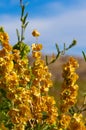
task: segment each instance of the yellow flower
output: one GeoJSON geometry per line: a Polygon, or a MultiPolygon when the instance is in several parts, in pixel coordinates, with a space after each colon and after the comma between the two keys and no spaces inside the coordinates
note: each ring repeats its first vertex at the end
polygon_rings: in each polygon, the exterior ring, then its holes
{"type": "Polygon", "coordinates": [[[32,50],[35,51],[40,51],[42,48],[42,44],[34,44],[36,43],[32,44],[32,50]]]}
{"type": "Polygon", "coordinates": [[[18,63],[18,60],[20,60],[20,51],[16,49],[14,49],[13,52],[13,60],[18,63]]]}
{"type": "Polygon", "coordinates": [[[10,71],[14,70],[13,69],[14,65],[13,61],[9,61],[9,63],[7,63],[7,69],[10,71]]]}
{"type": "Polygon", "coordinates": [[[41,52],[34,52],[33,50],[32,54],[34,58],[41,58],[41,52]]]}
{"type": "Polygon", "coordinates": [[[32,86],[31,89],[31,94],[37,97],[38,97],[42,94],[40,94],[40,89],[35,87],[36,86],[32,86]]]}
{"type": "Polygon", "coordinates": [[[73,118],[76,119],[77,122],[81,122],[83,116],[81,115],[83,114],[79,114],[75,113],[74,114],[73,118]]]}
{"type": "Polygon", "coordinates": [[[3,46],[9,53],[12,49],[12,47],[9,43],[5,42],[4,41],[3,46]]]}
{"type": "Polygon", "coordinates": [[[59,123],[59,127],[64,129],[68,128],[71,118],[69,115],[62,114],[60,117],[59,123]]]}
{"type": "Polygon", "coordinates": [[[40,34],[37,30],[33,30],[32,34],[35,38],[36,37],[40,36],[40,34]]]}
{"type": "Polygon", "coordinates": [[[86,130],[86,126],[85,126],[83,118],[82,120],[82,115],[80,114],[75,113],[71,120],[69,125],[68,130],[86,130]]]}
{"type": "Polygon", "coordinates": [[[0,40],[2,43],[2,44],[6,42],[8,43],[9,39],[9,38],[8,34],[4,32],[0,32],[0,40]]]}
{"type": "Polygon", "coordinates": [[[15,124],[20,123],[18,119],[19,117],[19,110],[14,108],[10,110],[9,110],[8,114],[11,118],[13,124],[15,124]]]}

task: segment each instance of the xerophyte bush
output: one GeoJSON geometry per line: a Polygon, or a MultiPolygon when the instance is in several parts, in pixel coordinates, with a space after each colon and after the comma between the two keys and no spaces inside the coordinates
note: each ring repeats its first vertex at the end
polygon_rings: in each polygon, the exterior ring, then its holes
{"type": "MultiPolygon", "coordinates": [[[[78,78],[78,75],[76,74],[76,70],[79,66],[79,65],[76,59],[72,57],[69,58],[67,64],[66,62],[63,66],[63,71],[62,76],[63,78],[62,89],[59,102],[56,103],[54,97],[49,95],[49,90],[53,85],[53,83],[51,79],[51,74],[48,67],[49,65],[50,64],[56,61],[60,55],[64,54],[65,52],[76,44],[76,43],[75,39],[67,48],[65,44],[64,43],[64,47],[62,51],[60,51],[60,50],[57,44],[56,43],[57,55],[50,61],[48,60],[48,56],[46,56],[46,60],[43,60],[41,51],[43,46],[37,42],[37,39],[40,35],[40,33],[36,30],[33,31],[32,34],[36,39],[36,43],[33,43],[31,47],[25,43],[24,42],[25,37],[24,36],[24,32],[28,24],[28,22],[26,21],[28,14],[24,14],[25,9],[25,5],[23,4],[22,0],[20,0],[21,12],[21,33],[17,30],[18,43],[13,46],[11,46],[9,42],[9,37],[2,27],[0,29],[0,41],[1,45],[0,56],[0,130],[86,130],[86,118],[84,117],[83,116],[82,112],[86,110],[86,103],[84,99],[84,102],[81,108],[78,108],[78,106],[76,106],[78,91],[79,87],[76,82],[78,78]],[[28,57],[31,52],[33,60],[32,64],[30,64],[29,59],[28,57]]],[[[84,56],[85,58],[85,54],[83,51],[84,56]]]]}

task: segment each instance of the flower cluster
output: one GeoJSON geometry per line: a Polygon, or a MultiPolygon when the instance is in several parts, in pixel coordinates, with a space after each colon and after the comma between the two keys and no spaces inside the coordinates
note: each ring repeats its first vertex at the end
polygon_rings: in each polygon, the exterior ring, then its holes
{"type": "Polygon", "coordinates": [[[78,89],[78,84],[77,86],[76,82],[78,78],[78,76],[75,71],[78,66],[79,66],[76,60],[72,57],[70,57],[69,61],[65,64],[63,66],[63,74],[62,75],[64,79],[62,86],[61,99],[61,107],[60,105],[61,109],[62,112],[67,112],[71,106],[72,106],[76,103],[77,99],[78,89]]]}
{"type": "Polygon", "coordinates": [[[82,114],[78,111],[78,113],[77,113],[73,111],[73,113],[70,112],[72,111],[70,111],[73,106],[74,106],[77,101],[78,88],[79,88],[77,84],[76,83],[76,82],[78,78],[78,76],[75,71],[76,69],[79,65],[77,61],[72,57],[70,57],[67,63],[63,65],[63,71],[62,75],[64,79],[62,86],[61,96],[60,111],[58,125],[59,130],[86,130],[85,123],[84,119],[82,114]]]}
{"type": "MultiPolygon", "coordinates": [[[[26,89],[27,86],[30,81],[30,71],[28,65],[28,59],[21,59],[20,54],[20,52],[18,50],[12,49],[11,45],[10,45],[8,40],[8,36],[4,31],[2,32],[1,30],[0,40],[2,47],[2,49],[0,51],[0,83],[0,87],[1,93],[3,90],[3,95],[5,92],[5,97],[8,102],[9,102],[10,106],[10,108],[8,108],[8,112],[4,115],[9,118],[8,123],[10,119],[12,124],[18,124],[15,126],[17,126],[19,130],[19,126],[20,128],[20,129],[24,127],[23,125],[25,124],[29,117],[30,119],[31,117],[29,103],[30,105],[30,94],[29,90],[26,89]]],[[[2,98],[1,103],[3,100],[2,98]]],[[[8,125],[8,124],[9,123],[5,124],[8,125]]]]}
{"type": "MultiPolygon", "coordinates": [[[[4,31],[1,31],[0,40],[2,47],[2,48],[0,51],[0,88],[1,92],[5,93],[5,99],[9,102],[10,106],[8,107],[8,111],[6,111],[5,116],[7,117],[6,120],[8,120],[5,125],[5,127],[10,125],[9,122],[11,122],[11,127],[9,127],[10,129],[23,130],[27,127],[28,127],[28,125],[33,128],[38,123],[44,124],[43,123],[54,125],[52,124],[56,125],[56,119],[58,115],[56,104],[54,98],[48,95],[49,88],[52,86],[51,75],[51,74],[48,69],[48,65],[47,67],[45,63],[41,58],[41,54],[40,50],[42,49],[42,44],[38,44],[36,43],[32,44],[32,55],[34,59],[32,66],[29,63],[29,61],[27,57],[23,57],[22,59],[20,51],[21,50],[13,49],[9,43],[8,36],[4,31]]],[[[2,99],[1,102],[3,101],[2,99]]]]}

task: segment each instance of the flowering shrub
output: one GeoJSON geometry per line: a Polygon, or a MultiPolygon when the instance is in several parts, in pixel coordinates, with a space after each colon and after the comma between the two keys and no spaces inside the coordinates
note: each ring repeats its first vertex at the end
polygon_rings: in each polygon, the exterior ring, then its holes
{"type": "MultiPolygon", "coordinates": [[[[28,14],[24,15],[24,11],[25,7],[22,3],[22,1],[20,0],[21,10],[22,8],[21,19],[22,24],[21,29],[21,37],[20,35],[18,30],[17,29],[18,43],[13,46],[10,45],[9,41],[9,37],[2,27],[0,29],[0,39],[1,47],[2,47],[0,51],[0,130],[86,130],[86,120],[83,116],[82,113],[85,109],[86,104],[84,101],[84,105],[81,110],[80,108],[75,109],[75,105],[77,101],[77,96],[79,87],[76,83],[78,76],[76,73],[76,70],[79,65],[76,59],[72,57],[69,58],[68,62],[63,65],[63,71],[62,75],[63,79],[61,95],[59,100],[60,104],[59,106],[57,105],[55,100],[54,97],[50,96],[49,94],[49,90],[53,85],[51,78],[51,74],[49,71],[48,65],[56,61],[59,55],[64,53],[65,51],[69,49],[74,45],[75,45],[75,41],[67,47],[64,47],[63,51],[60,51],[58,45],[56,45],[56,47],[58,54],[49,62],[48,63],[48,58],[46,55],[46,61],[43,60],[41,52],[42,48],[42,44],[37,43],[33,43],[31,47],[24,43],[24,32],[28,22],[26,22],[27,15],[28,14]],[[33,60],[33,64],[30,64],[28,57],[28,52],[31,52],[33,60]]],[[[36,29],[32,33],[33,36],[37,38],[40,34],[36,29]]]]}

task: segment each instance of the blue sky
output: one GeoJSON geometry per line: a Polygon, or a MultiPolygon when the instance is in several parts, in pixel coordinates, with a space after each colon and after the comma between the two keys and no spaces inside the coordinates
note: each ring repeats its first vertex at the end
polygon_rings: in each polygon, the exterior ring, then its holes
{"type": "MultiPolygon", "coordinates": [[[[39,43],[42,43],[44,47],[43,52],[50,53],[56,52],[55,47],[55,42],[56,44],[57,42],[62,50],[63,44],[64,43],[66,43],[68,46],[72,41],[74,39],[78,40],[77,41],[77,45],[69,51],[68,50],[67,54],[74,55],[82,55],[82,51],[83,49],[86,53],[86,0],[23,0],[24,4],[25,2],[29,2],[29,4],[26,8],[26,12],[30,13],[29,14],[28,18],[29,22],[28,29],[27,27],[26,34],[26,42],[31,45],[36,40],[32,37],[31,33],[33,29],[37,29],[41,34],[41,35],[39,38],[39,43]]],[[[20,29],[20,11],[19,0],[0,0],[0,26],[4,26],[4,28],[8,33],[10,36],[10,42],[11,44],[15,44],[17,41],[16,32],[16,28],[20,29]]]]}

